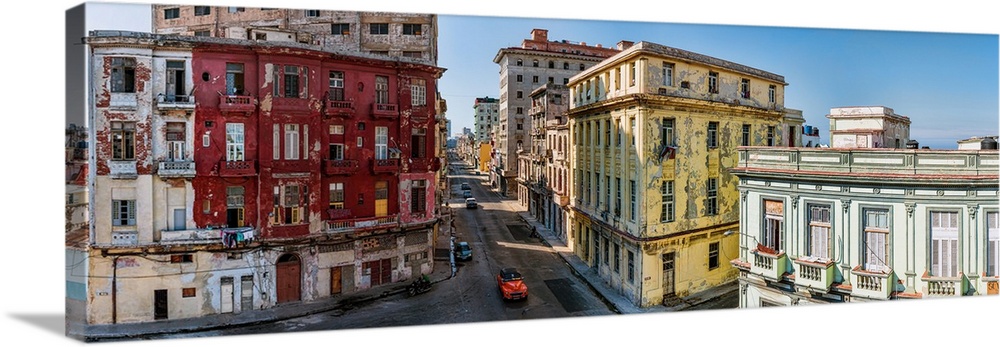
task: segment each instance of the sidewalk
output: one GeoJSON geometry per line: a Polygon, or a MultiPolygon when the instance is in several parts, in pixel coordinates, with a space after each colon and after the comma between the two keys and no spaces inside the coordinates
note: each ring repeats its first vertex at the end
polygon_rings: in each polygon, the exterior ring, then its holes
{"type": "MultiPolygon", "coordinates": [[[[283,303],[268,309],[246,311],[236,314],[216,314],[200,317],[147,322],[93,325],[82,324],[85,313],[82,302],[67,299],[66,336],[72,338],[89,342],[105,340],[131,339],[181,333],[188,333],[234,327],[247,326],[305,316],[349,307],[357,303],[380,299],[399,294],[405,294],[410,280],[306,302],[283,303]]],[[[434,271],[429,275],[434,284],[451,278],[452,273],[451,257],[438,257],[436,249],[447,249],[451,252],[450,225],[451,215],[446,213],[442,217],[434,247],[434,271]]]]}
{"type": "Polygon", "coordinates": [[[572,252],[561,239],[556,236],[554,232],[539,222],[526,211],[521,211],[515,199],[501,197],[503,203],[507,205],[509,210],[517,211],[520,218],[530,225],[535,227],[544,243],[557,252],[573,270],[576,275],[585,280],[591,289],[599,294],[620,314],[668,312],[688,310],[703,303],[716,299],[729,292],[736,290],[736,286],[721,286],[710,289],[682,298],[667,305],[658,305],[642,308],[635,305],[625,297],[619,294],[601,279],[594,270],[572,252]]]}

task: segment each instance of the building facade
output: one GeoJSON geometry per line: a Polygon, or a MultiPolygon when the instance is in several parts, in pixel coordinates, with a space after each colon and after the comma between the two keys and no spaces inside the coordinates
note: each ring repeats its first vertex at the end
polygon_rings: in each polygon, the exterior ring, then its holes
{"type": "Polygon", "coordinates": [[[516,196],[521,189],[516,182],[518,175],[518,150],[527,150],[530,145],[531,124],[528,115],[531,104],[529,94],[535,89],[547,83],[566,85],[570,78],[583,70],[620,51],[628,42],[619,42],[619,49],[605,48],[600,45],[588,46],[585,42],[575,43],[564,40],[560,41],[549,41],[547,37],[548,31],[543,29],[533,29],[529,39],[525,39],[519,47],[500,48],[493,61],[500,67],[500,92],[498,114],[498,124],[494,131],[494,138],[496,187],[503,196],[516,196]]]}
{"type": "Polygon", "coordinates": [[[432,271],[431,251],[438,220],[435,192],[440,161],[435,157],[438,128],[435,81],[444,69],[418,62],[372,58],[365,54],[351,55],[293,43],[123,32],[92,32],[85,40],[90,49],[92,143],[91,216],[87,272],[87,324],[107,324],[183,318],[265,309],[284,302],[312,300],[400,281],[432,271]]]}
{"type": "Polygon", "coordinates": [[[522,171],[531,175],[522,174],[529,204],[528,212],[549,229],[555,231],[557,237],[566,242],[566,224],[569,212],[569,165],[567,159],[569,130],[567,118],[565,114],[569,106],[569,91],[563,84],[547,83],[531,92],[532,106],[529,113],[532,125],[532,152],[522,158],[523,165],[526,169],[522,171]]]}
{"type": "Polygon", "coordinates": [[[494,126],[498,124],[499,120],[498,116],[499,104],[499,100],[495,98],[487,97],[475,99],[473,107],[474,113],[474,127],[473,131],[475,135],[475,141],[478,143],[490,143],[492,139],[492,135],[494,130],[494,126]]]}
{"type": "Polygon", "coordinates": [[[437,16],[432,14],[347,11],[324,10],[174,5],[152,5],[152,20],[154,33],[161,34],[213,37],[268,41],[297,42],[340,51],[361,52],[383,56],[415,59],[426,65],[437,65],[437,16]]]}
{"type": "Polygon", "coordinates": [[[998,220],[998,150],[952,150],[857,148],[778,148],[744,147],[739,149],[739,165],[731,170],[739,179],[741,225],[737,235],[729,236],[740,240],[739,258],[731,261],[740,271],[740,307],[781,306],[836,302],[876,301],[997,294],[1000,233],[998,220]]]}
{"type": "Polygon", "coordinates": [[[720,285],[734,283],[739,272],[727,263],[737,255],[738,242],[723,233],[739,228],[737,178],[726,170],[737,165],[737,147],[748,145],[787,146],[789,124],[801,124],[801,113],[784,109],[784,76],[712,57],[642,41],[570,79],[569,144],[571,221],[567,223],[576,254],[594,268],[597,274],[636,305],[642,307],[664,303],[720,285]]]}
{"type": "Polygon", "coordinates": [[[837,148],[904,148],[909,140],[909,127],[910,121],[908,117],[896,114],[893,109],[882,106],[859,106],[857,107],[842,107],[832,108],[827,117],[830,121],[830,147],[837,148]]]}

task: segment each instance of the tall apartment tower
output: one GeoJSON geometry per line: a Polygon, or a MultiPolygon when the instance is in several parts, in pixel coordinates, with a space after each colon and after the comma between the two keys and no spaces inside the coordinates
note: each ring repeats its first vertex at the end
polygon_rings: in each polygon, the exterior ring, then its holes
{"type": "Polygon", "coordinates": [[[170,34],[219,37],[265,41],[285,41],[324,46],[324,48],[388,56],[413,58],[424,64],[437,65],[437,16],[431,14],[345,11],[300,9],[166,5],[153,5],[152,15],[153,31],[157,34],[170,34]]]}
{"type": "Polygon", "coordinates": [[[617,48],[605,48],[600,45],[589,46],[584,42],[576,43],[565,40],[549,42],[546,29],[532,29],[530,39],[525,39],[519,47],[500,48],[494,59],[500,68],[499,128],[495,140],[497,165],[495,173],[503,178],[499,180],[499,192],[505,195],[515,194],[517,171],[517,152],[520,147],[527,148],[530,144],[529,134],[531,127],[528,111],[531,107],[530,92],[547,83],[566,85],[572,76],[619,52],[623,47],[630,46],[632,42],[620,41],[617,48]]]}
{"type": "Polygon", "coordinates": [[[489,143],[491,138],[493,127],[499,120],[498,114],[499,110],[499,100],[495,98],[487,97],[476,98],[473,106],[474,112],[474,125],[475,139],[477,143],[489,143]]]}

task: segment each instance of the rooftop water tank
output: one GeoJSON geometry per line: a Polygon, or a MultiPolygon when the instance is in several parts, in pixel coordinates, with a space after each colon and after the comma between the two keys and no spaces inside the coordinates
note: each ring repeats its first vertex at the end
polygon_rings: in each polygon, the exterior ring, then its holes
{"type": "Polygon", "coordinates": [[[989,137],[984,139],[981,143],[981,149],[989,149],[994,150],[998,149],[998,145],[997,140],[991,137],[989,137]]]}
{"type": "Polygon", "coordinates": [[[908,142],[907,140],[906,147],[908,149],[918,149],[919,147],[919,145],[917,141],[915,140],[909,140],[908,142]]]}

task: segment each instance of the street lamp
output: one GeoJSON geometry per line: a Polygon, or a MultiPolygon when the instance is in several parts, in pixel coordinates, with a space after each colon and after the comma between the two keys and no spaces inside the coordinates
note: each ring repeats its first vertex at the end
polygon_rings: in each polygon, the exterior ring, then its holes
{"type": "MultiPolygon", "coordinates": [[[[758,239],[752,235],[746,234],[739,231],[733,230],[729,230],[725,232],[724,232],[723,236],[729,236],[735,234],[740,234],[744,236],[749,237],[753,239],[757,246],[760,246],[761,244],[758,239]]],[[[743,249],[748,249],[748,247],[744,247],[741,241],[740,247],[743,249]]]]}

